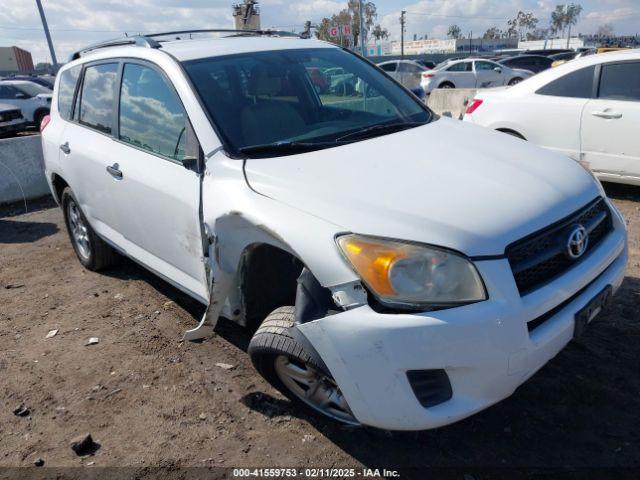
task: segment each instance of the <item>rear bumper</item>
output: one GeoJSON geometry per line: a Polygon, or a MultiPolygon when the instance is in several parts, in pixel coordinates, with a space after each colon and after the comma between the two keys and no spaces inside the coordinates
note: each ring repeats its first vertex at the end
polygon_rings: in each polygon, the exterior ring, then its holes
{"type": "Polygon", "coordinates": [[[616,290],[623,281],[627,260],[626,233],[617,216],[615,231],[583,262],[555,281],[524,297],[518,294],[508,262],[504,259],[476,263],[489,289],[489,301],[454,309],[419,314],[380,314],[365,306],[301,325],[300,329],[321,356],[339,385],[357,419],[364,424],[392,430],[419,430],[433,428],[452,423],[475,413],[505,398],[553,357],[572,339],[575,315],[609,284],[616,290]],[[432,407],[423,407],[417,399],[406,376],[408,370],[444,370],[449,378],[452,394],[451,399],[432,407]],[[563,307],[531,332],[526,324],[564,303],[563,307]]]}

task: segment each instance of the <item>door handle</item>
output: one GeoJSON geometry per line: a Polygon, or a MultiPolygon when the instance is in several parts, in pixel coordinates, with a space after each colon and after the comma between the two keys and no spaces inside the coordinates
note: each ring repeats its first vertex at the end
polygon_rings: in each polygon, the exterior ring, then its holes
{"type": "Polygon", "coordinates": [[[107,172],[115,178],[117,179],[121,179],[123,178],[123,174],[119,167],[118,163],[116,163],[112,166],[107,166],[106,168],[107,172]]]}
{"type": "Polygon", "coordinates": [[[61,147],[59,147],[62,152],[67,155],[71,153],[71,152],[68,141],[63,144],[59,146],[61,147]]]}
{"type": "Polygon", "coordinates": [[[603,110],[605,111],[593,111],[592,114],[594,116],[605,119],[618,119],[622,118],[623,114],[618,112],[607,110],[603,110]]]}

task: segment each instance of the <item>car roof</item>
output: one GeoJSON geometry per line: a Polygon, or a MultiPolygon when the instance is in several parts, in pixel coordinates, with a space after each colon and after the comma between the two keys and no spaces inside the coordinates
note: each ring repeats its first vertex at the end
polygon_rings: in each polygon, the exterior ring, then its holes
{"type": "MultiPolygon", "coordinates": [[[[332,48],[337,49],[340,48],[327,42],[311,39],[302,39],[298,37],[256,36],[229,36],[216,38],[207,37],[161,41],[159,49],[135,45],[119,45],[107,46],[90,51],[81,55],[77,63],[84,63],[93,59],[125,56],[129,52],[136,52],[136,57],[144,56],[144,51],[149,50],[165,52],[182,62],[220,56],[266,51],[297,49],[332,48]]],[[[75,61],[68,64],[76,64],[75,61]]]]}

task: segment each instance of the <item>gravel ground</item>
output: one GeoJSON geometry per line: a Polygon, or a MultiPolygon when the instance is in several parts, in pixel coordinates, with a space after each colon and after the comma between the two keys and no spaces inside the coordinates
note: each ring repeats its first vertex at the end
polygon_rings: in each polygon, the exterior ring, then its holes
{"type": "Polygon", "coordinates": [[[481,413],[452,426],[420,433],[393,433],[370,429],[344,428],[300,412],[255,373],[244,350],[249,340],[246,332],[228,321],[220,321],[217,336],[201,344],[180,342],[183,332],[195,325],[203,307],[130,261],[101,275],[85,271],[76,260],[65,232],[61,213],[49,199],[34,203],[32,213],[22,214],[17,207],[0,209],[0,467],[32,466],[37,458],[44,459],[46,467],[107,466],[160,466],[170,469],[199,466],[286,467],[441,467],[471,474],[482,469],[622,467],[632,470],[640,468],[640,242],[640,188],[606,186],[630,224],[630,260],[627,277],[612,306],[595,321],[579,342],[573,342],[511,397],[481,413]],[[72,438],[89,431],[101,447],[90,456],[77,457],[68,445],[72,438]],[[30,410],[27,416],[17,416],[12,412],[22,403],[30,410]],[[86,345],[91,336],[100,339],[96,345],[86,345]]]}

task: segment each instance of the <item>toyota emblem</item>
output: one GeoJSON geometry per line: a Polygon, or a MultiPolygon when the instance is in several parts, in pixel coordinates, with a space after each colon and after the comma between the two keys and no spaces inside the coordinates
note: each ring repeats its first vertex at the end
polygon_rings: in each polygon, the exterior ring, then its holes
{"type": "Polygon", "coordinates": [[[566,252],[570,259],[576,260],[584,254],[588,246],[589,238],[588,233],[584,226],[580,225],[576,225],[571,231],[567,241],[566,252]]]}

